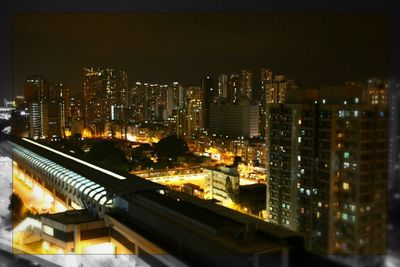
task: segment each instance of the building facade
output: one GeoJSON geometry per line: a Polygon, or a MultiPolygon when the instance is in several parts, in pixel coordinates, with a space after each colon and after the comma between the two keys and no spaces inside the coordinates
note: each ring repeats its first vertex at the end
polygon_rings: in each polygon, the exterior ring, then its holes
{"type": "Polygon", "coordinates": [[[217,135],[224,135],[233,138],[241,137],[248,138],[254,137],[259,135],[258,128],[259,114],[258,105],[251,105],[248,101],[244,101],[240,104],[211,104],[210,132],[217,135]]]}
{"type": "Polygon", "coordinates": [[[342,102],[328,103],[329,97],[300,104],[271,105],[270,110],[269,184],[267,196],[267,208],[271,222],[305,233],[307,247],[313,252],[343,254],[385,254],[386,246],[387,144],[387,111],[385,105],[373,105],[361,101],[361,97],[350,97],[345,90],[335,92],[342,97],[342,102]]]}

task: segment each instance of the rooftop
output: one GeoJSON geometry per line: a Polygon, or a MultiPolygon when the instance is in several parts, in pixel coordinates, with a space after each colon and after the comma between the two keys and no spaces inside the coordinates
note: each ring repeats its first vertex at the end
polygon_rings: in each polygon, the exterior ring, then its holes
{"type": "Polygon", "coordinates": [[[51,214],[44,214],[40,216],[66,225],[71,224],[79,224],[92,222],[101,220],[96,216],[94,216],[87,211],[89,210],[84,209],[82,210],[69,210],[64,212],[51,214]]]}

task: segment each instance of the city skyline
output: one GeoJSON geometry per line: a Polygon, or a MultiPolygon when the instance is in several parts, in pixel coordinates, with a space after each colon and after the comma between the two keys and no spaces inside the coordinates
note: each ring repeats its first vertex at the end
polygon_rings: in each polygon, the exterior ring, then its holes
{"type": "Polygon", "coordinates": [[[169,266],[228,264],[263,266],[267,264],[267,253],[282,255],[278,260],[282,266],[301,266],[305,263],[317,266],[382,266],[399,259],[395,211],[399,208],[398,176],[399,140],[397,121],[399,115],[398,84],[393,75],[392,21],[388,11],[354,13],[352,8],[329,13],[280,13],[256,13],[262,10],[248,8],[246,13],[220,13],[222,8],[206,13],[180,13],[172,7],[168,13],[130,13],[116,8],[110,13],[100,13],[101,4],[89,7],[78,13],[72,9],[67,12],[38,10],[32,13],[15,9],[12,18],[12,80],[2,79],[0,86],[10,83],[6,90],[0,90],[1,112],[0,152],[10,159],[12,191],[10,198],[12,247],[37,255],[46,254],[91,254],[94,250],[100,254],[136,254],[150,266],[160,261],[169,266]],[[222,251],[233,254],[230,259],[209,258],[208,254],[222,251]],[[162,253],[169,256],[164,259],[154,255],[162,253]]]}
{"type": "MultiPolygon", "coordinates": [[[[126,70],[130,77],[130,86],[136,81],[167,83],[178,81],[186,85],[199,85],[202,76],[236,72],[247,69],[257,74],[261,68],[272,68],[277,74],[283,73],[303,86],[314,86],[330,84],[341,84],[350,79],[364,80],[372,76],[386,77],[386,37],[384,16],[379,14],[356,15],[336,14],[325,15],[311,14],[208,14],[66,14],[16,14],[14,21],[14,94],[21,93],[25,78],[35,73],[42,74],[49,80],[66,82],[70,84],[72,94],[81,91],[83,78],[81,72],[83,68],[88,66],[109,67],[126,70]],[[80,26],[83,30],[75,31],[80,26]]],[[[259,85],[259,75],[253,75],[254,84],[259,85]]]]}

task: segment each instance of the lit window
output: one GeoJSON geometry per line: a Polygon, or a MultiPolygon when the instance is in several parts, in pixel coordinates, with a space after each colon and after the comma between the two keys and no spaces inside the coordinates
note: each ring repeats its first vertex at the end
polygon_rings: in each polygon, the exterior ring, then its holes
{"type": "Polygon", "coordinates": [[[345,190],[349,190],[349,183],[344,182],[343,185],[343,189],[345,190]]]}
{"type": "Polygon", "coordinates": [[[42,231],[46,234],[52,236],[54,236],[54,230],[53,228],[46,225],[43,225],[42,231]]]}
{"type": "Polygon", "coordinates": [[[350,155],[349,152],[344,152],[344,158],[348,159],[350,155]]]}
{"type": "Polygon", "coordinates": [[[317,218],[320,218],[320,212],[317,212],[316,215],[317,218]]]}
{"type": "Polygon", "coordinates": [[[355,103],[359,103],[359,98],[356,97],[354,100],[355,103]]]}
{"type": "Polygon", "coordinates": [[[297,141],[299,142],[297,143],[301,143],[301,137],[298,137],[297,141]]]}
{"type": "Polygon", "coordinates": [[[358,111],[354,111],[354,117],[358,117],[359,113],[358,111]]]}
{"type": "Polygon", "coordinates": [[[347,221],[348,219],[348,215],[345,213],[343,213],[342,216],[343,220],[347,221]]]}
{"type": "Polygon", "coordinates": [[[320,202],[318,202],[318,207],[321,207],[322,205],[322,203],[320,202]]]}
{"type": "Polygon", "coordinates": [[[311,193],[311,192],[308,188],[306,191],[307,196],[308,195],[312,194],[311,193]]]}
{"type": "Polygon", "coordinates": [[[350,164],[348,162],[344,162],[343,164],[344,168],[349,168],[350,164]]]}
{"type": "Polygon", "coordinates": [[[299,126],[300,125],[302,124],[302,120],[300,118],[298,121],[299,126]]]}

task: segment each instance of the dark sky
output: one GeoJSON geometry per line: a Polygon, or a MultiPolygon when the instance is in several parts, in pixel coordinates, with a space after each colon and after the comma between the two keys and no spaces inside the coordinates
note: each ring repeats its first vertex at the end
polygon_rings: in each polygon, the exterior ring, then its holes
{"type": "Polygon", "coordinates": [[[137,80],[168,83],[176,80],[188,85],[198,85],[202,74],[214,75],[239,71],[245,68],[253,70],[258,81],[259,71],[262,67],[269,67],[277,74],[285,74],[303,86],[315,86],[319,84],[340,84],[351,78],[363,80],[372,76],[385,77],[387,65],[386,60],[386,19],[384,15],[376,14],[306,14],[236,13],[225,14],[197,13],[117,13],[113,14],[89,13],[20,13],[14,15],[13,46],[14,52],[13,56],[14,89],[16,93],[22,92],[24,80],[35,73],[43,74],[49,81],[64,81],[70,83],[73,93],[82,89],[82,67],[87,66],[107,66],[128,70],[130,84],[137,80]]]}

